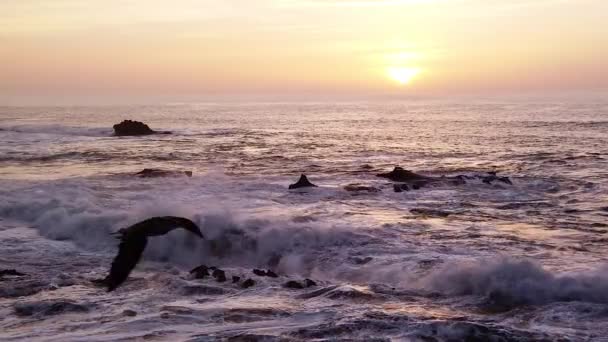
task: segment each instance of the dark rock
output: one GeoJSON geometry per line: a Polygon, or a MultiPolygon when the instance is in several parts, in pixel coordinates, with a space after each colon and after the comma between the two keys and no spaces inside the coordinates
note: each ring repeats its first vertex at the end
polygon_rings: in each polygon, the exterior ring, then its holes
{"type": "Polygon", "coordinates": [[[278,278],[278,275],[274,272],[270,270],[267,270],[266,272],[266,276],[274,278],[278,278]]]}
{"type": "Polygon", "coordinates": [[[393,181],[400,182],[409,182],[423,179],[427,179],[428,177],[417,174],[408,170],[406,170],[400,167],[395,167],[392,172],[378,174],[375,176],[380,177],[387,178],[393,181]]]}
{"type": "Polygon", "coordinates": [[[153,130],[147,125],[141,122],[129,120],[125,120],[120,123],[113,126],[115,136],[135,136],[148,135],[158,133],[153,130]]]}
{"type": "Polygon", "coordinates": [[[351,192],[358,192],[362,191],[369,192],[380,192],[381,190],[377,188],[371,186],[367,186],[356,184],[349,184],[344,187],[344,190],[351,192]]]}
{"type": "Polygon", "coordinates": [[[209,268],[205,265],[201,265],[191,270],[190,273],[193,274],[196,279],[199,279],[204,278],[210,275],[209,272],[209,268]]]}
{"type": "Polygon", "coordinates": [[[412,184],[412,189],[417,190],[418,190],[427,185],[428,183],[428,181],[417,181],[412,184]]]}
{"type": "Polygon", "coordinates": [[[225,271],[219,269],[215,269],[212,274],[213,277],[219,282],[225,282],[227,278],[226,279],[225,271]]]}
{"type": "Polygon", "coordinates": [[[357,257],[353,257],[352,259],[356,264],[361,265],[369,263],[373,258],[368,256],[368,257],[363,258],[357,257]]]}
{"type": "Polygon", "coordinates": [[[403,192],[403,191],[400,184],[394,184],[393,187],[394,192],[398,193],[403,192]]]}
{"type": "Polygon", "coordinates": [[[121,313],[125,316],[133,317],[137,315],[137,312],[136,311],[127,309],[128,310],[125,310],[121,313]]]}
{"type": "Polygon", "coordinates": [[[0,277],[5,276],[25,276],[26,274],[19,272],[14,269],[4,269],[0,270],[0,277]]]}
{"type": "Polygon", "coordinates": [[[246,280],[241,284],[242,289],[243,288],[247,288],[251,287],[255,285],[255,281],[252,279],[250,278],[246,280]]]}
{"type": "Polygon", "coordinates": [[[64,300],[54,301],[45,301],[23,302],[15,304],[14,308],[16,316],[49,316],[67,313],[84,313],[89,312],[89,308],[86,305],[64,300]]]}
{"type": "Polygon", "coordinates": [[[305,286],[308,287],[317,286],[316,282],[313,281],[313,280],[306,278],[304,282],[305,282],[305,286]]]}
{"type": "Polygon", "coordinates": [[[434,209],[420,208],[415,208],[410,210],[410,212],[414,214],[432,217],[446,217],[450,215],[450,213],[448,212],[443,211],[434,209]]]}
{"type": "Polygon", "coordinates": [[[256,275],[261,276],[266,276],[266,271],[258,269],[254,269],[252,272],[256,275]]]}
{"type": "Polygon", "coordinates": [[[317,186],[311,183],[304,174],[301,174],[300,178],[299,179],[296,183],[289,185],[289,189],[294,189],[306,187],[317,187],[317,186]]]}
{"type": "Polygon", "coordinates": [[[305,286],[300,283],[292,280],[293,281],[289,281],[284,284],[284,287],[294,289],[303,289],[304,287],[305,286]]]}
{"type": "Polygon", "coordinates": [[[238,283],[240,281],[240,277],[238,276],[232,276],[232,283],[238,283]]]}
{"type": "Polygon", "coordinates": [[[165,319],[166,319],[170,318],[170,314],[166,312],[162,312],[164,313],[161,313],[160,318],[165,319]]]}
{"type": "Polygon", "coordinates": [[[509,177],[498,177],[497,180],[498,181],[511,185],[513,184],[511,180],[510,181],[509,177]]]}
{"type": "Polygon", "coordinates": [[[135,175],[141,178],[163,177],[176,176],[181,176],[186,175],[184,176],[192,177],[192,171],[180,171],[166,170],[150,168],[146,168],[141,171],[136,173],[135,175]]]}

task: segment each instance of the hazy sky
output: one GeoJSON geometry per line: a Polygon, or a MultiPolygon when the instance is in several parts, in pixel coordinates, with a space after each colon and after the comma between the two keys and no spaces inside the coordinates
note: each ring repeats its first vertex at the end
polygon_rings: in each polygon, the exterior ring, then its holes
{"type": "Polygon", "coordinates": [[[1,0],[0,8],[0,102],[35,99],[128,98],[147,98],[180,99],[189,97],[231,95],[370,95],[387,94],[403,96],[571,91],[590,91],[608,89],[608,0],[172,0],[1,0]]]}

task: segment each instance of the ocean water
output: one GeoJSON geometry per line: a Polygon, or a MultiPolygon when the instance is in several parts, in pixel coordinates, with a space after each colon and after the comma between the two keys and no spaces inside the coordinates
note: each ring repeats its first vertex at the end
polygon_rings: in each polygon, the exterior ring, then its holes
{"type": "Polygon", "coordinates": [[[0,107],[0,269],[15,269],[27,275],[0,278],[0,341],[59,341],[169,340],[198,341],[336,341],[605,341],[608,330],[608,103],[494,102],[449,103],[416,101],[396,103],[219,103],[116,107],[0,107]],[[105,276],[117,249],[117,242],[109,233],[158,214],[189,217],[200,225],[208,240],[199,240],[179,230],[151,239],[142,260],[125,284],[110,294],[90,281],[105,276]],[[510,178],[513,184],[468,179],[464,186],[440,181],[417,190],[395,193],[392,182],[375,174],[389,171],[396,165],[428,176],[485,175],[492,171],[510,178]],[[143,120],[156,130],[171,130],[174,134],[139,137],[113,137],[111,126],[125,119],[143,120]],[[230,280],[221,284],[212,278],[195,279],[187,272],[200,263],[225,269],[230,280]],[[192,177],[139,178],[133,175],[145,168],[194,171],[192,177]],[[287,190],[304,172],[318,188],[287,190]],[[313,279],[317,285],[299,290],[283,287],[287,280],[313,279]],[[231,275],[254,279],[255,286],[244,289],[230,281],[231,275]],[[253,268],[273,269],[280,278],[259,277],[251,273],[253,268]],[[372,187],[380,191],[346,191],[349,183],[372,187]]]}

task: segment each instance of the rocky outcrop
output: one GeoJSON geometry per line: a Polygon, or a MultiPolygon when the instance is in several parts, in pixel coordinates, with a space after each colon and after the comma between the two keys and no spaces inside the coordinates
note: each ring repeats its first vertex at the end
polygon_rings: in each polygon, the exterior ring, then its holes
{"type": "Polygon", "coordinates": [[[387,178],[393,181],[398,182],[411,182],[413,181],[429,179],[429,177],[417,174],[411,171],[403,169],[402,167],[396,167],[390,172],[386,173],[382,173],[375,175],[378,177],[387,178]]]}
{"type": "Polygon", "coordinates": [[[192,171],[182,171],[166,170],[150,168],[146,168],[141,171],[136,173],[135,175],[141,178],[165,177],[177,176],[181,176],[186,175],[184,176],[192,177],[192,171]]]}
{"type": "Polygon", "coordinates": [[[299,179],[296,183],[289,185],[289,189],[295,189],[307,187],[316,187],[318,186],[310,182],[304,174],[301,174],[301,175],[299,179]]]}
{"type": "Polygon", "coordinates": [[[152,130],[148,125],[142,122],[131,120],[123,120],[121,123],[113,125],[114,133],[115,136],[139,136],[155,134],[171,134],[171,132],[164,131],[162,132],[152,130]]]}

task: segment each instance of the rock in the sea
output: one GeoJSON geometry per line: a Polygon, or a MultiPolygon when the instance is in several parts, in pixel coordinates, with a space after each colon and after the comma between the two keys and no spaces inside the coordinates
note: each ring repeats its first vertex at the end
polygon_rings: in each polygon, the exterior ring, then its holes
{"type": "Polygon", "coordinates": [[[255,285],[255,281],[252,279],[250,278],[246,280],[241,284],[242,289],[243,288],[247,288],[251,287],[255,285]]]}
{"type": "Polygon", "coordinates": [[[413,214],[431,217],[448,217],[451,213],[435,209],[419,208],[414,208],[409,211],[413,214]]]}
{"type": "Polygon", "coordinates": [[[210,275],[209,272],[209,268],[205,265],[201,265],[195,268],[190,271],[190,274],[193,274],[196,279],[200,279],[205,278],[205,277],[210,275]]]}
{"type": "Polygon", "coordinates": [[[161,312],[160,318],[165,319],[166,319],[170,318],[170,314],[167,312],[163,312],[162,314],[161,312]]]}
{"type": "Polygon", "coordinates": [[[420,180],[422,181],[417,181],[412,184],[412,189],[417,190],[418,190],[427,185],[428,183],[428,181],[420,180]]]}
{"type": "Polygon", "coordinates": [[[136,311],[127,309],[128,310],[124,310],[122,313],[124,316],[133,317],[137,315],[137,312],[136,311]]]}
{"type": "Polygon", "coordinates": [[[406,184],[394,184],[393,187],[394,192],[400,193],[401,192],[405,191],[409,191],[410,189],[408,185],[406,184]]]}
{"type": "Polygon", "coordinates": [[[18,270],[12,269],[1,269],[0,272],[0,277],[5,276],[25,276],[25,274],[17,271],[18,270]]]}
{"type": "Polygon", "coordinates": [[[227,278],[226,279],[225,271],[219,269],[215,269],[212,274],[213,277],[219,282],[225,282],[227,278]]]}
{"type": "Polygon", "coordinates": [[[393,181],[400,182],[409,182],[417,180],[427,179],[428,177],[421,175],[415,173],[411,171],[403,169],[402,167],[396,167],[390,172],[386,173],[382,173],[375,175],[378,177],[387,178],[393,181]]]}
{"type": "Polygon", "coordinates": [[[317,186],[310,182],[304,174],[301,174],[300,178],[299,179],[296,183],[289,185],[289,189],[296,189],[306,187],[317,187],[317,186]]]}
{"type": "Polygon", "coordinates": [[[166,170],[150,168],[146,168],[141,171],[134,174],[141,178],[163,177],[176,176],[181,176],[185,175],[189,177],[192,177],[192,171],[178,171],[166,170]]]}
{"type": "Polygon", "coordinates": [[[279,276],[276,273],[270,270],[267,270],[266,272],[266,276],[269,277],[276,278],[279,276]]]}
{"type": "Polygon", "coordinates": [[[261,276],[266,276],[266,271],[258,269],[254,269],[252,272],[256,275],[261,276]]]}
{"type": "Polygon", "coordinates": [[[284,285],[284,287],[294,289],[303,289],[304,287],[305,286],[296,281],[291,280],[291,281],[286,282],[284,285]]]}
{"type": "Polygon", "coordinates": [[[351,192],[363,192],[361,191],[368,192],[380,192],[381,190],[377,188],[370,186],[366,186],[358,184],[350,184],[345,186],[344,185],[344,190],[351,192]]]}
{"type": "Polygon", "coordinates": [[[315,282],[312,280],[307,278],[303,281],[305,282],[305,286],[308,287],[317,286],[316,282],[315,282]]]}
{"type": "Polygon", "coordinates": [[[135,136],[148,135],[158,133],[153,130],[147,125],[142,122],[130,120],[125,120],[120,123],[113,126],[114,132],[116,136],[135,136]]]}
{"type": "Polygon", "coordinates": [[[240,277],[238,276],[232,276],[232,283],[238,283],[240,281],[240,277]]]}

